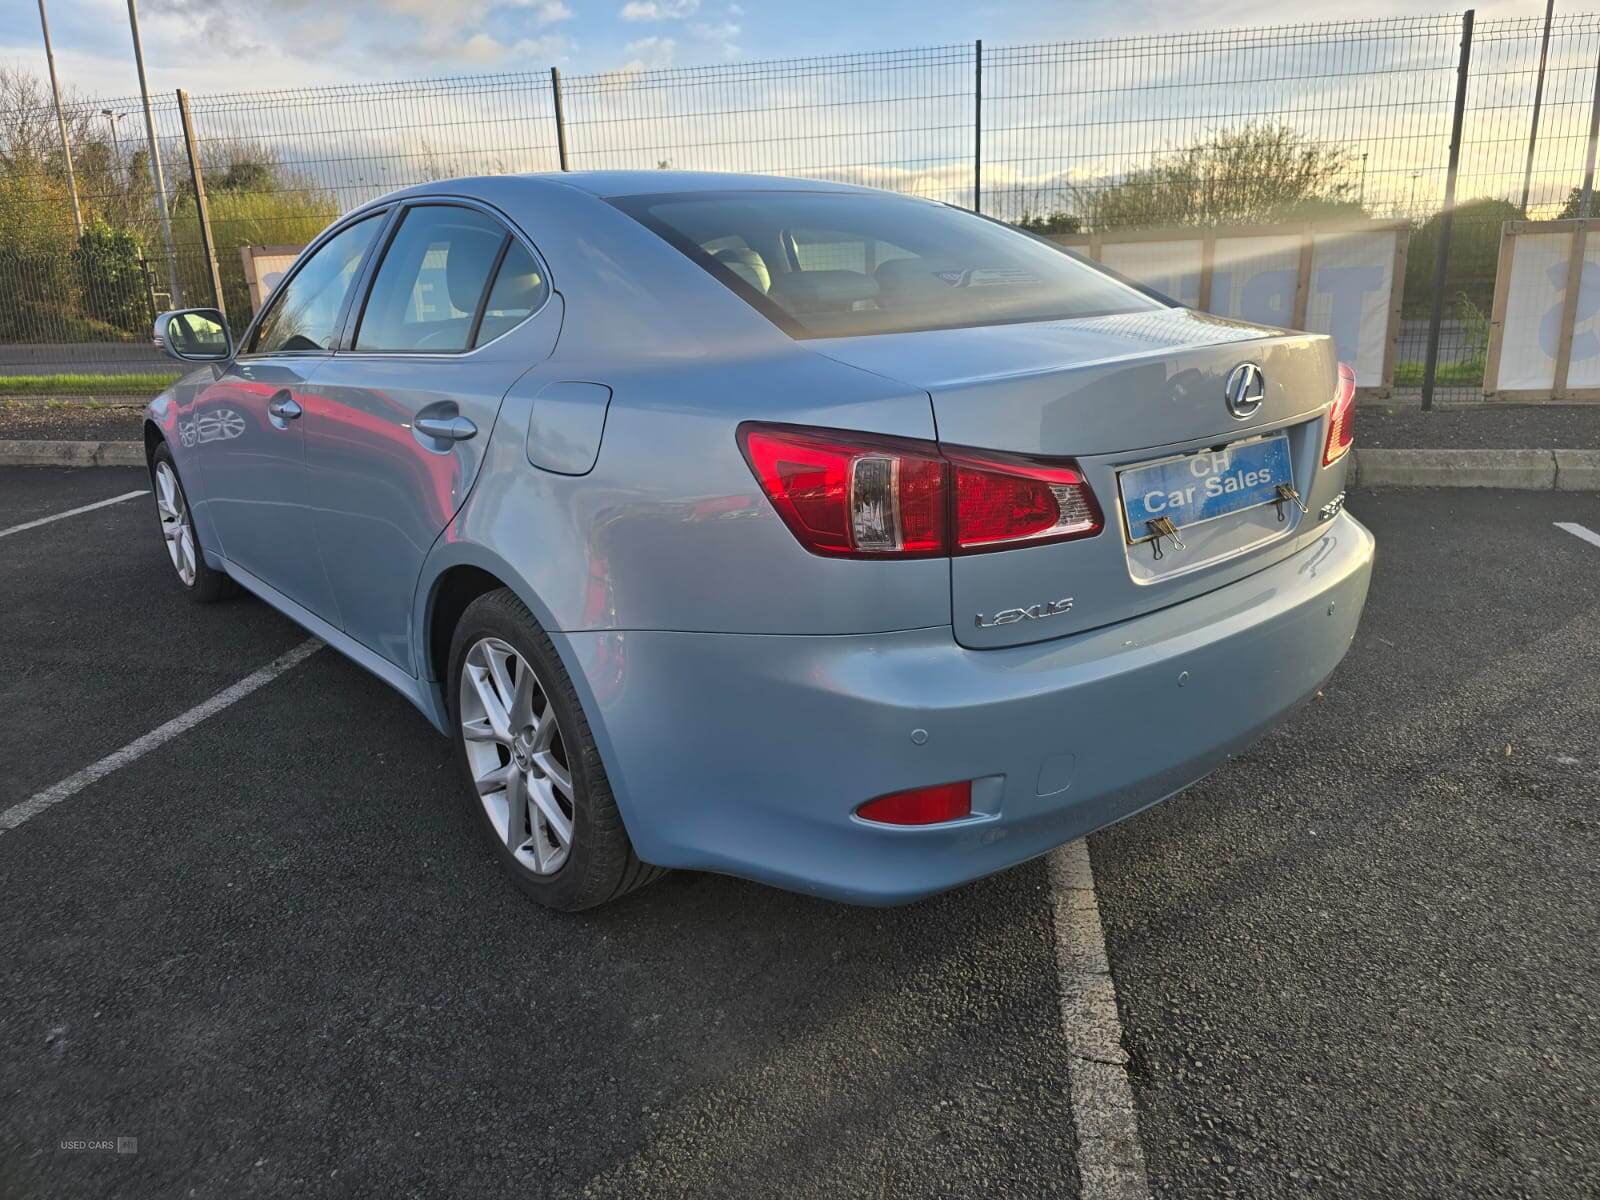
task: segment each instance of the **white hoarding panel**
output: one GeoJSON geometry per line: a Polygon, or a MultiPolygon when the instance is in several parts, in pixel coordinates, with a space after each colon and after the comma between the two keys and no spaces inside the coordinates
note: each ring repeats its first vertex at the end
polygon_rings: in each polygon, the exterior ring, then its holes
{"type": "Polygon", "coordinates": [[[1591,229],[1585,238],[1585,251],[1575,316],[1567,387],[1572,390],[1600,389],[1600,235],[1591,229]]]}
{"type": "Polygon", "coordinates": [[[1284,328],[1292,326],[1302,240],[1299,235],[1275,236],[1217,237],[1214,250],[1210,310],[1216,314],[1284,328]]]}
{"type": "Polygon", "coordinates": [[[298,258],[302,248],[282,246],[265,247],[243,246],[240,251],[253,310],[259,310],[266,299],[298,258]]]}
{"type": "Polygon", "coordinates": [[[1199,303],[1204,241],[1198,237],[1193,239],[1160,241],[1109,242],[1102,246],[1100,260],[1108,267],[1189,307],[1198,307],[1199,303]]]}
{"type": "MultiPolygon", "coordinates": [[[[1572,234],[1565,232],[1520,234],[1512,239],[1513,254],[1502,329],[1497,380],[1486,380],[1486,391],[1552,390],[1555,384],[1555,366],[1561,335],[1561,321],[1572,234]]],[[[1574,387],[1581,373],[1578,352],[1581,346],[1575,336],[1570,378],[1574,387]]],[[[1579,320],[1582,326],[1584,310],[1580,303],[1579,320]]],[[[1596,353],[1586,344],[1581,348],[1596,353]]]]}
{"type": "Polygon", "coordinates": [[[1394,230],[1315,235],[1312,274],[1305,321],[1306,330],[1331,334],[1340,360],[1355,367],[1357,387],[1381,387],[1388,336],[1398,232],[1394,230]]]}

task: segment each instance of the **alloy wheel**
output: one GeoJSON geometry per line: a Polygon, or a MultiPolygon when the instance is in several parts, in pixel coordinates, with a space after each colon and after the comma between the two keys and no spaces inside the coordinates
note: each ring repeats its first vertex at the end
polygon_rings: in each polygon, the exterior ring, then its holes
{"type": "Polygon", "coordinates": [[[173,469],[168,462],[159,462],[155,472],[155,495],[162,532],[169,557],[183,584],[191,588],[194,584],[197,572],[196,552],[193,531],[183,493],[173,469]]]}
{"type": "Polygon", "coordinates": [[[575,804],[573,780],[554,706],[529,662],[510,643],[488,636],[472,644],[463,661],[458,710],[467,761],[485,814],[509,852],[528,870],[539,875],[554,875],[567,861],[573,844],[575,804]]]}

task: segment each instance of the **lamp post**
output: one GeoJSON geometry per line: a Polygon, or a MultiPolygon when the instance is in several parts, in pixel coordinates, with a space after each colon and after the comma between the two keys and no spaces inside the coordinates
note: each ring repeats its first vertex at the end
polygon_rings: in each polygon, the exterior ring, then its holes
{"type": "Polygon", "coordinates": [[[114,170],[121,170],[121,159],[120,138],[118,122],[125,117],[128,113],[118,113],[108,108],[104,108],[99,111],[107,120],[111,132],[114,170]]]}
{"type": "Polygon", "coordinates": [[[61,99],[44,0],[37,0],[47,62],[70,193],[76,232],[81,238],[84,229],[69,139],[62,108],[61,99]]]}
{"type": "Polygon", "coordinates": [[[161,161],[147,83],[135,0],[128,0],[129,17],[143,107],[150,158],[150,169],[159,218],[164,250],[167,258],[170,289],[170,302],[175,306],[181,305],[181,290],[161,161]]]}

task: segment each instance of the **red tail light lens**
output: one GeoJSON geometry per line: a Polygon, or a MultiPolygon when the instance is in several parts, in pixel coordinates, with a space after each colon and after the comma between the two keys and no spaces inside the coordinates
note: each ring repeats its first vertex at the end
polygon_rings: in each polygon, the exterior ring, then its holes
{"type": "Polygon", "coordinates": [[[1032,544],[1092,536],[1103,527],[1099,509],[1081,473],[1073,467],[1040,465],[1012,459],[991,459],[952,454],[955,479],[954,553],[971,553],[1021,543],[1032,544]]]}
{"type": "Polygon", "coordinates": [[[1325,466],[1334,464],[1349,451],[1353,442],[1354,406],[1356,382],[1353,367],[1340,362],[1338,369],[1338,383],[1329,416],[1329,425],[1323,461],[1325,466]]]}
{"type": "Polygon", "coordinates": [[[1092,536],[1103,528],[1099,507],[1081,473],[1073,464],[1043,464],[1010,456],[943,453],[933,443],[781,426],[741,426],[740,442],[752,471],[782,519],[806,550],[826,556],[870,558],[964,554],[1092,536]]]}
{"type": "Polygon", "coordinates": [[[817,554],[848,557],[925,556],[945,553],[945,464],[935,451],[916,443],[858,435],[846,438],[805,430],[759,426],[741,428],[742,447],[754,474],[781,517],[804,547],[817,554]]]}
{"type": "Polygon", "coordinates": [[[862,819],[879,823],[898,825],[926,825],[960,819],[971,815],[971,787],[970,780],[889,794],[867,802],[855,810],[862,819]]]}

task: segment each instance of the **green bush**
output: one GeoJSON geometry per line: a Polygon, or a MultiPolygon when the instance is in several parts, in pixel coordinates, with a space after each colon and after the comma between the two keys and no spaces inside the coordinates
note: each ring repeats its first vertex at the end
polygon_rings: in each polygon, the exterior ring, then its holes
{"type": "Polygon", "coordinates": [[[73,237],[68,196],[47,177],[39,173],[19,174],[0,172],[0,341],[45,342],[72,340],[57,334],[61,322],[77,313],[77,281],[72,259],[73,237]],[[62,213],[69,215],[63,224],[62,213]]]}
{"type": "MultiPolygon", "coordinates": [[[[337,217],[340,209],[332,196],[316,188],[294,188],[275,191],[222,190],[208,197],[211,225],[226,306],[234,330],[242,330],[253,313],[239,249],[244,246],[277,245],[304,246],[337,217]]],[[[194,231],[178,249],[180,278],[187,305],[209,305],[212,301],[212,283],[199,243],[197,219],[192,199],[184,197],[173,211],[174,227],[194,231]]]]}
{"type": "Polygon", "coordinates": [[[143,331],[150,322],[149,300],[140,266],[141,248],[137,238],[126,230],[113,230],[101,217],[95,217],[79,238],[75,255],[79,277],[82,314],[88,318],[117,328],[131,335],[143,331]]]}
{"type": "MultiPolygon", "coordinates": [[[[1444,290],[1446,296],[1462,298],[1483,312],[1492,308],[1502,223],[1522,218],[1522,210],[1508,201],[1484,198],[1472,200],[1457,206],[1453,220],[1444,290]]],[[[1408,253],[1403,308],[1406,317],[1426,316],[1431,309],[1435,264],[1443,214],[1435,214],[1413,232],[1408,253]]]]}
{"type": "Polygon", "coordinates": [[[1039,234],[1078,234],[1082,228],[1082,221],[1078,216],[1064,210],[1058,210],[1036,214],[1025,212],[1016,223],[1018,227],[1039,234]]]}

